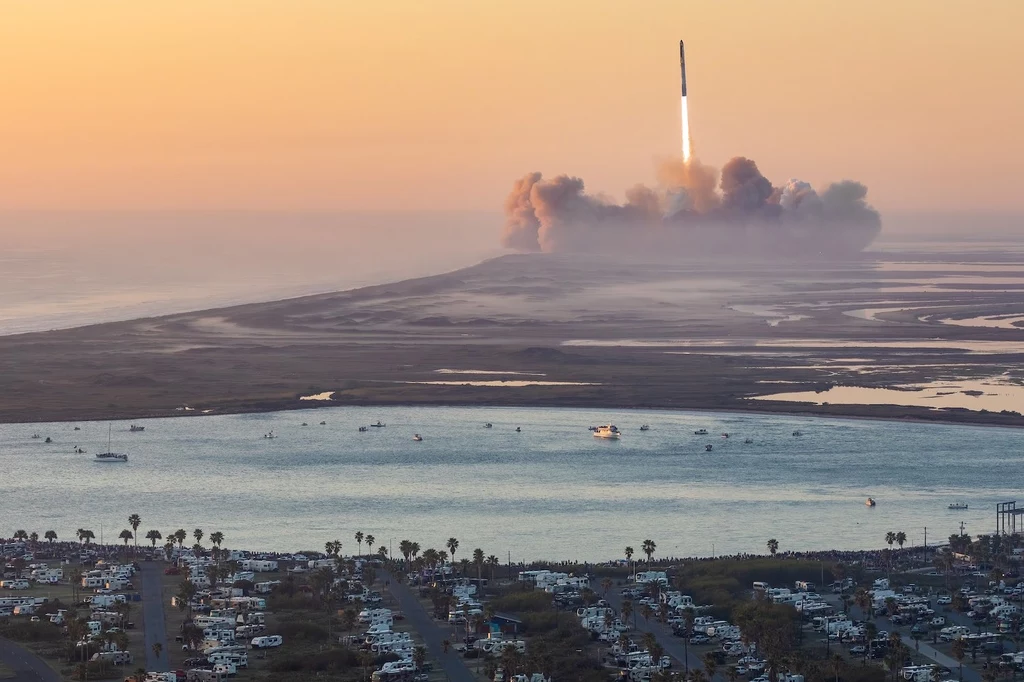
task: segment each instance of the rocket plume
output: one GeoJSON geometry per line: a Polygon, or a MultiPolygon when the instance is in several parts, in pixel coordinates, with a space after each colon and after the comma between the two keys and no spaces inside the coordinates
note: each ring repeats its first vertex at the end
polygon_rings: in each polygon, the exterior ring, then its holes
{"type": "Polygon", "coordinates": [[[689,163],[691,159],[691,140],[690,136],[688,114],[687,98],[684,94],[681,99],[681,123],[682,145],[682,157],[684,163],[689,163]]]}

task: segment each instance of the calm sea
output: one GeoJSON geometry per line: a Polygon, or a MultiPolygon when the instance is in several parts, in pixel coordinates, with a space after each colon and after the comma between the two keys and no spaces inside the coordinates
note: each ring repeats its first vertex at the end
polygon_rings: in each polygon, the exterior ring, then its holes
{"type": "Polygon", "coordinates": [[[994,505],[1020,495],[1021,431],[1009,429],[737,414],[494,408],[327,408],[298,412],[147,420],[143,433],[129,433],[127,422],[113,425],[113,448],[130,454],[128,464],[97,464],[91,454],[107,449],[107,423],[17,425],[0,425],[0,516],[3,532],[55,530],[66,539],[83,526],[114,540],[132,512],[143,516],[142,531],[202,528],[224,532],[231,547],[286,550],[314,549],[337,537],[351,551],[356,530],[373,535],[386,546],[405,538],[439,548],[453,535],[467,556],[476,546],[505,559],[570,558],[596,561],[620,556],[624,547],[655,539],[660,557],[764,551],[767,539],[777,537],[783,550],[880,547],[887,531],[905,531],[913,544],[943,540],[965,523],[969,534],[994,530],[994,505]],[[626,432],[620,442],[597,440],[586,428],[612,420],[626,432]],[[380,419],[388,426],[360,433],[357,428],[380,419]],[[969,503],[966,513],[947,510],[951,502],[969,503]],[[875,508],[864,506],[868,495],[878,501],[875,508]],[[34,432],[54,443],[31,439],[34,432]],[[278,439],[261,437],[273,429],[278,439]],[[73,453],[80,444],[89,454],[73,453]],[[693,435],[702,427],[711,435],[693,435]]]}

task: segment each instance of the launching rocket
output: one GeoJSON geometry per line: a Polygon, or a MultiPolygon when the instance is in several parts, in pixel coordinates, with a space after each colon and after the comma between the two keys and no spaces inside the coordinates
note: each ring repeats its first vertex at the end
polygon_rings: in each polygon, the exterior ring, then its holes
{"type": "Polygon", "coordinates": [[[681,123],[682,145],[682,153],[683,161],[689,163],[691,156],[691,143],[688,116],[687,89],[685,61],[684,44],[681,39],[679,44],[680,54],[681,84],[681,123]]]}
{"type": "Polygon", "coordinates": [[[682,97],[687,97],[686,69],[685,64],[684,43],[681,39],[679,43],[681,78],[681,93],[682,97]]]}

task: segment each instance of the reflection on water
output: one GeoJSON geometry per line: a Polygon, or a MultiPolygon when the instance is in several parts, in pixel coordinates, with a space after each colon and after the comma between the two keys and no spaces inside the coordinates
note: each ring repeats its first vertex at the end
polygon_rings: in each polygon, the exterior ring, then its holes
{"type": "Polygon", "coordinates": [[[923,407],[937,409],[955,408],[976,411],[986,410],[993,412],[1007,411],[1024,412],[1024,386],[1000,383],[996,380],[959,380],[955,381],[903,385],[897,388],[883,388],[848,386],[835,386],[820,392],[811,391],[791,392],[751,397],[751,400],[795,402],[821,404],[856,405],[891,405],[923,407]]]}

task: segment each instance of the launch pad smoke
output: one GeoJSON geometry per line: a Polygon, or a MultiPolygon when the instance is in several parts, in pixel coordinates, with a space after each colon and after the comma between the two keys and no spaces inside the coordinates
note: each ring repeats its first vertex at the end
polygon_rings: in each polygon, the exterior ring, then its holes
{"type": "Polygon", "coordinates": [[[749,158],[737,157],[724,164],[719,183],[717,171],[696,161],[667,163],[660,169],[658,189],[639,185],[627,191],[625,204],[616,204],[586,193],[582,179],[566,175],[546,179],[539,173],[531,173],[516,181],[505,203],[506,220],[502,244],[521,251],[566,252],[645,252],[665,254],[746,253],[753,255],[825,255],[833,257],[859,252],[869,245],[882,229],[879,213],[865,202],[867,187],[851,180],[830,184],[819,193],[806,183],[795,179],[775,187],[749,158]]]}

